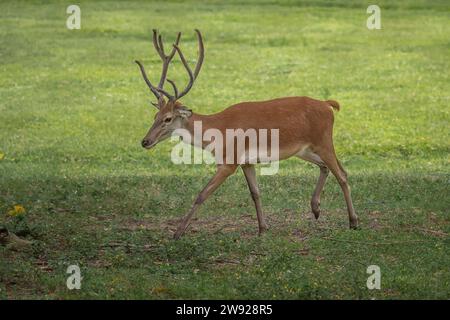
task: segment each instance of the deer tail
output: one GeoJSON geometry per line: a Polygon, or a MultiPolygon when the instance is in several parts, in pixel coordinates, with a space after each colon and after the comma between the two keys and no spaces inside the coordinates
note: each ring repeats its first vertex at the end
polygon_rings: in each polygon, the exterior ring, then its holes
{"type": "Polygon", "coordinates": [[[341,110],[340,109],[340,106],[338,102],[334,100],[326,100],[325,102],[329,104],[331,106],[337,111],[341,110]]]}

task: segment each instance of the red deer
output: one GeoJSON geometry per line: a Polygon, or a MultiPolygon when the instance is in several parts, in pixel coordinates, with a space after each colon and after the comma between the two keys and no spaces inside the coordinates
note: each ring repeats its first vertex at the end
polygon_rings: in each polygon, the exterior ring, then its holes
{"type": "MultiPolygon", "coordinates": [[[[153,85],[149,80],[143,66],[139,61],[135,61],[139,66],[142,75],[151,92],[156,96],[157,102],[152,104],[158,109],[152,126],[142,141],[142,147],[149,149],[169,137],[177,129],[185,129],[193,136],[194,122],[201,121],[203,132],[211,128],[219,129],[225,136],[225,130],[230,129],[254,130],[265,129],[279,129],[279,161],[295,156],[319,166],[320,174],[311,201],[311,208],[315,218],[319,218],[320,212],[320,196],[330,170],[336,178],[342,190],[347,205],[350,228],[357,228],[358,218],[353,207],[346,172],[336,157],[332,136],[334,117],[333,111],[340,108],[338,102],[331,100],[322,101],[307,97],[287,97],[257,102],[243,102],[233,105],[218,113],[207,115],[195,113],[179,100],[190,91],[199,74],[204,58],[204,47],[201,32],[195,29],[198,38],[199,52],[197,63],[193,71],[187,62],[179,46],[181,33],[178,33],[176,40],[168,55],[165,51],[161,35],[153,29],[153,44],[163,63],[160,80],[157,86],[153,85]],[[186,87],[180,92],[173,81],[166,78],[169,65],[176,52],[189,76],[189,81],[186,87]],[[172,86],[173,94],[169,93],[164,87],[166,81],[172,86]]],[[[254,163],[228,163],[224,160],[217,167],[217,171],[198,196],[187,214],[182,220],[174,236],[176,240],[183,235],[189,224],[191,219],[199,207],[238,167],[242,168],[255,206],[260,234],[268,228],[264,216],[261,203],[260,194],[257,183],[254,163]]],[[[206,144],[202,142],[200,146],[204,148],[206,144]]],[[[227,157],[225,152],[222,157],[227,157]]]]}

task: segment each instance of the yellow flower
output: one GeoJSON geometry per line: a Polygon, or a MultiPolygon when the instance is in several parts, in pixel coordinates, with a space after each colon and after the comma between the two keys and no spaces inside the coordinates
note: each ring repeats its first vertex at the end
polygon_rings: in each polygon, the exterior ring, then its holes
{"type": "Polygon", "coordinates": [[[3,160],[5,156],[3,152],[2,154],[0,151],[0,160],[3,160]]]}
{"type": "Polygon", "coordinates": [[[13,216],[17,216],[25,214],[25,208],[23,206],[19,205],[14,205],[13,209],[8,211],[8,215],[13,216]]]}

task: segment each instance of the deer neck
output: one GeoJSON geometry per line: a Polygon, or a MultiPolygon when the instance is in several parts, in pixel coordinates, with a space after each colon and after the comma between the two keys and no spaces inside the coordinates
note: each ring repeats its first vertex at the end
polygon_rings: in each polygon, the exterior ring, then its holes
{"type": "Polygon", "coordinates": [[[199,147],[204,148],[207,146],[208,142],[203,141],[203,136],[205,131],[211,128],[214,128],[214,123],[212,115],[204,115],[193,113],[186,123],[185,128],[189,133],[191,137],[191,143],[189,144],[199,147]],[[197,140],[195,138],[197,134],[197,140]]]}

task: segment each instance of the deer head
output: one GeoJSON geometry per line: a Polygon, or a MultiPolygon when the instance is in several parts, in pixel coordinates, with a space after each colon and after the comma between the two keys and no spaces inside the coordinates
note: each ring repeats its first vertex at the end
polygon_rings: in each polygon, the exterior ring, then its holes
{"type": "Polygon", "coordinates": [[[155,30],[153,30],[153,44],[163,63],[161,75],[159,83],[156,88],[149,80],[143,65],[139,61],[135,61],[138,65],[144,80],[152,93],[156,96],[157,102],[152,104],[159,110],[155,115],[153,123],[147,134],[142,141],[142,147],[149,149],[171,136],[172,132],[176,129],[181,128],[187,123],[187,119],[192,115],[192,111],[182,104],[179,100],[189,92],[200,71],[204,57],[204,49],[202,37],[200,31],[195,29],[198,38],[199,48],[199,57],[193,73],[178,45],[182,34],[178,33],[176,40],[170,53],[166,55],[161,35],[155,30]],[[177,53],[189,76],[189,82],[183,91],[179,92],[175,84],[172,80],[166,78],[169,65],[176,52],[177,53]],[[174,91],[173,95],[169,93],[163,88],[166,81],[170,83],[174,91]]]}

